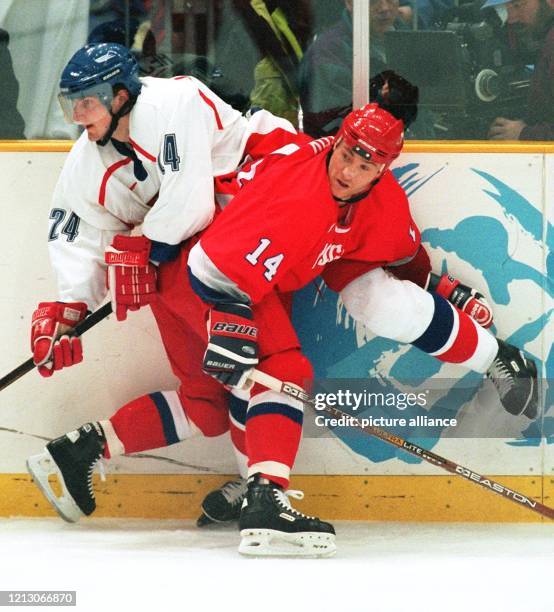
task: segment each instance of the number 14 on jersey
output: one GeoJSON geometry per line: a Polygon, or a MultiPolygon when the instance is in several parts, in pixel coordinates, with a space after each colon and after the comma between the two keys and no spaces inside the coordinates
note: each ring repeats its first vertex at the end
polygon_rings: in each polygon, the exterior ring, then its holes
{"type": "MultiPolygon", "coordinates": [[[[271,281],[277,272],[279,266],[284,258],[284,254],[278,254],[273,256],[267,257],[261,261],[261,262],[265,269],[264,276],[267,281],[271,281]]],[[[265,238],[261,238],[257,247],[245,256],[246,259],[251,265],[256,266],[260,260],[261,257],[271,244],[271,240],[265,238]]]]}

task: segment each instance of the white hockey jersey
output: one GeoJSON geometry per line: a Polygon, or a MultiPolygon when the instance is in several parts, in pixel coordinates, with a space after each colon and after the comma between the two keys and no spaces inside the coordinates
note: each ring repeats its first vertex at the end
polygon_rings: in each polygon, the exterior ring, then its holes
{"type": "Polygon", "coordinates": [[[143,88],[130,114],[130,145],[146,172],[144,180],[137,179],[133,157],[118,152],[110,141],[104,148],[89,140],[86,133],[82,134],[69,153],[55,189],[50,217],[49,248],[51,262],[56,273],[59,301],[84,301],[92,311],[106,296],[104,252],[116,233],[127,233],[140,224],[142,233],[154,241],[176,245],[205,228],[211,221],[215,212],[213,178],[229,173],[239,165],[249,136],[258,133],[265,134],[277,128],[295,132],[291,124],[264,111],[255,114],[249,121],[192,76],[167,79],[142,78],[143,88]]]}

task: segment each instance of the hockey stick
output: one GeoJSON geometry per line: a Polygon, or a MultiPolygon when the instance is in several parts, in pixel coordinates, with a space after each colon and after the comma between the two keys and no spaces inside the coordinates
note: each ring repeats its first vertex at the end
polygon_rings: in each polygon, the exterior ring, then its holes
{"type": "MultiPolygon", "coordinates": [[[[108,302],[78,324],[74,328],[71,335],[80,336],[112,313],[112,303],[108,302]]],[[[36,367],[32,357],[24,362],[5,376],[0,379],[0,392],[4,389],[36,367]]]]}
{"type": "MultiPolygon", "coordinates": [[[[362,431],[422,459],[451,473],[460,476],[465,479],[484,488],[543,516],[554,520],[554,509],[544,505],[530,498],[454,462],[438,455],[387,431],[374,426],[363,425],[356,419],[352,419],[351,423],[362,431]]],[[[297,386],[282,381],[258,370],[254,369],[249,374],[249,379],[267,388],[311,405],[315,405],[315,399],[297,386]]],[[[330,406],[325,406],[324,411],[338,418],[345,416],[352,418],[348,414],[330,406]]]]}

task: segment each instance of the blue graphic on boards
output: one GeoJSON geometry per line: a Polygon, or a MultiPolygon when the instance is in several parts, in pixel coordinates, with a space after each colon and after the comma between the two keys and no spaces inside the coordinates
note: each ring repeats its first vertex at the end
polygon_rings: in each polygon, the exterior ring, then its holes
{"type": "MultiPolygon", "coordinates": [[[[427,248],[453,254],[482,273],[492,300],[499,305],[508,305],[510,301],[509,283],[518,280],[530,282],[550,297],[554,297],[554,230],[551,224],[547,225],[545,245],[543,241],[543,216],[531,203],[508,185],[485,171],[473,168],[473,172],[489,185],[481,190],[495,203],[491,210],[500,206],[508,224],[515,224],[518,232],[525,232],[546,251],[546,273],[510,256],[508,230],[497,218],[485,215],[476,215],[464,219],[451,228],[422,227],[422,240],[427,248]]],[[[354,323],[345,311],[338,308],[338,296],[321,284],[307,286],[295,299],[293,315],[304,351],[313,363],[317,378],[367,378],[379,371],[379,363],[386,354],[393,363],[387,374],[388,384],[416,379],[421,383],[438,375],[442,365],[440,361],[411,347],[381,338],[372,338],[359,347],[354,323]]],[[[431,407],[409,407],[402,416],[409,418],[419,415],[454,418],[479,390],[483,376],[469,371],[452,385],[451,396],[431,407]]],[[[419,463],[419,459],[378,440],[352,432],[345,428],[337,428],[335,432],[353,451],[375,462],[381,462],[396,457],[408,463],[419,463]]],[[[511,445],[539,445],[542,432],[548,432],[547,443],[554,442],[554,416],[547,414],[554,401],[554,388],[543,389],[546,409],[545,419],[531,423],[511,445]]],[[[445,166],[427,175],[420,173],[418,163],[410,163],[392,170],[409,197],[445,170],[445,166]]],[[[506,341],[522,348],[540,336],[554,313],[549,310],[535,320],[529,321],[514,331],[506,341]]],[[[405,437],[430,450],[436,443],[442,432],[413,428],[405,437]]],[[[543,365],[540,355],[532,355],[547,381],[554,379],[554,349],[551,348],[543,365]]],[[[381,416],[376,408],[371,408],[371,416],[381,416]]],[[[448,268],[443,260],[442,273],[448,268]]]]}

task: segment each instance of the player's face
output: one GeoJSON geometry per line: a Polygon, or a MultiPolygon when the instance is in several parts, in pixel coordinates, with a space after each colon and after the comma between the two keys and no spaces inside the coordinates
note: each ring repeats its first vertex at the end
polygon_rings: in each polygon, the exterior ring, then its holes
{"type": "Polygon", "coordinates": [[[112,116],[108,110],[106,104],[110,104],[111,108],[111,113],[116,113],[129,98],[127,90],[120,90],[112,99],[104,104],[97,96],[92,95],[72,100],[72,121],[82,126],[86,129],[89,140],[94,142],[99,140],[105,136],[111,124],[112,116]]]}
{"type": "Polygon", "coordinates": [[[328,169],[328,173],[332,194],[334,198],[342,200],[348,200],[368,190],[369,186],[379,175],[381,170],[381,166],[365,160],[359,155],[353,152],[344,142],[340,142],[334,150],[331,156],[328,169]]]}
{"type": "Polygon", "coordinates": [[[75,99],[73,109],[73,121],[78,124],[82,125],[86,129],[89,140],[94,142],[102,138],[106,133],[110,125],[111,120],[111,116],[108,110],[100,101],[97,97],[93,96],[75,99]]]}

